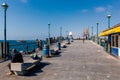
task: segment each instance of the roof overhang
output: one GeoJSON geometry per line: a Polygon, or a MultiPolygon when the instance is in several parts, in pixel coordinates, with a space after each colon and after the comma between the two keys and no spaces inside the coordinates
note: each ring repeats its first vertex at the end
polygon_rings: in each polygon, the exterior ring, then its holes
{"type": "Polygon", "coordinates": [[[105,30],[100,33],[99,36],[107,36],[111,34],[120,33],[120,23],[116,25],[111,28],[105,30]]]}

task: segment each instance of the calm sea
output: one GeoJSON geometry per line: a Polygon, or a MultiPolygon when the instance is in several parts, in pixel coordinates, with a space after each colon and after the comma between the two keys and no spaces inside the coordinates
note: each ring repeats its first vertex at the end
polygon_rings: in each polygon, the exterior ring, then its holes
{"type": "MultiPolygon", "coordinates": [[[[37,45],[36,40],[26,40],[23,42],[19,42],[16,40],[7,40],[7,41],[9,44],[9,50],[10,54],[13,48],[17,49],[17,51],[21,51],[21,50],[25,52],[26,50],[27,52],[27,48],[26,48],[28,45],[28,51],[32,50],[37,48],[37,45]]],[[[3,40],[0,40],[0,42],[3,42],[3,40]]]]}

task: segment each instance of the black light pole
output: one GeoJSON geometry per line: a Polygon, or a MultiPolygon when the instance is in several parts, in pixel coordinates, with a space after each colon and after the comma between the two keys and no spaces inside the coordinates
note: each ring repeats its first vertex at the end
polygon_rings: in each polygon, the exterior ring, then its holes
{"type": "Polygon", "coordinates": [[[8,6],[6,3],[2,3],[2,6],[4,10],[4,53],[6,59],[6,13],[8,6]]]}

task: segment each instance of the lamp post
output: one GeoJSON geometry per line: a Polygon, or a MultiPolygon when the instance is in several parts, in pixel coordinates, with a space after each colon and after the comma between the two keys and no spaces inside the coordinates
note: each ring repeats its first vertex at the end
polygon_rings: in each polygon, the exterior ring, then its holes
{"type": "Polygon", "coordinates": [[[108,21],[108,28],[110,28],[110,21],[111,15],[107,15],[108,21]]]}
{"type": "Polygon", "coordinates": [[[48,43],[49,49],[48,58],[50,54],[50,23],[48,23],[48,43]]]}
{"type": "Polygon", "coordinates": [[[61,44],[62,36],[62,27],[60,27],[60,42],[61,44]]]}
{"type": "Polygon", "coordinates": [[[66,31],[66,39],[68,36],[68,31],[66,31]]]}
{"type": "Polygon", "coordinates": [[[4,10],[4,54],[5,56],[4,57],[6,58],[6,13],[8,6],[6,3],[2,3],[2,6],[4,10]]]}
{"type": "Polygon", "coordinates": [[[88,27],[88,41],[89,39],[89,25],[88,27]]]}
{"type": "Polygon", "coordinates": [[[92,36],[91,37],[93,41],[93,26],[91,27],[92,29],[92,35],[91,33],[92,36]]]}
{"type": "Polygon", "coordinates": [[[98,27],[99,23],[97,21],[96,25],[97,23],[97,44],[98,42],[98,27]]]}
{"type": "Polygon", "coordinates": [[[48,23],[48,44],[50,48],[50,23],[48,23]]]}
{"type": "MultiPolygon", "coordinates": [[[[110,41],[111,36],[109,35],[108,34],[108,39],[106,45],[106,51],[110,52],[110,45],[111,39],[110,41]]],[[[111,14],[107,15],[108,21],[108,28],[110,28],[110,21],[111,15],[109,15],[111,14]]]]}

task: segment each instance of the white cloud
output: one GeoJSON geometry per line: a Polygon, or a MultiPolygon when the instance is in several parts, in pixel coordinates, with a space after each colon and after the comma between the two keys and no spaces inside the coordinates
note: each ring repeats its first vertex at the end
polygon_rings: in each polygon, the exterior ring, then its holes
{"type": "Polygon", "coordinates": [[[96,7],[95,10],[97,12],[103,12],[107,9],[104,7],[96,7]]]}
{"type": "Polygon", "coordinates": [[[21,0],[21,2],[26,3],[29,1],[27,0],[21,0]]]}
{"type": "Polygon", "coordinates": [[[89,11],[86,9],[81,10],[82,13],[87,13],[89,11]]]}

